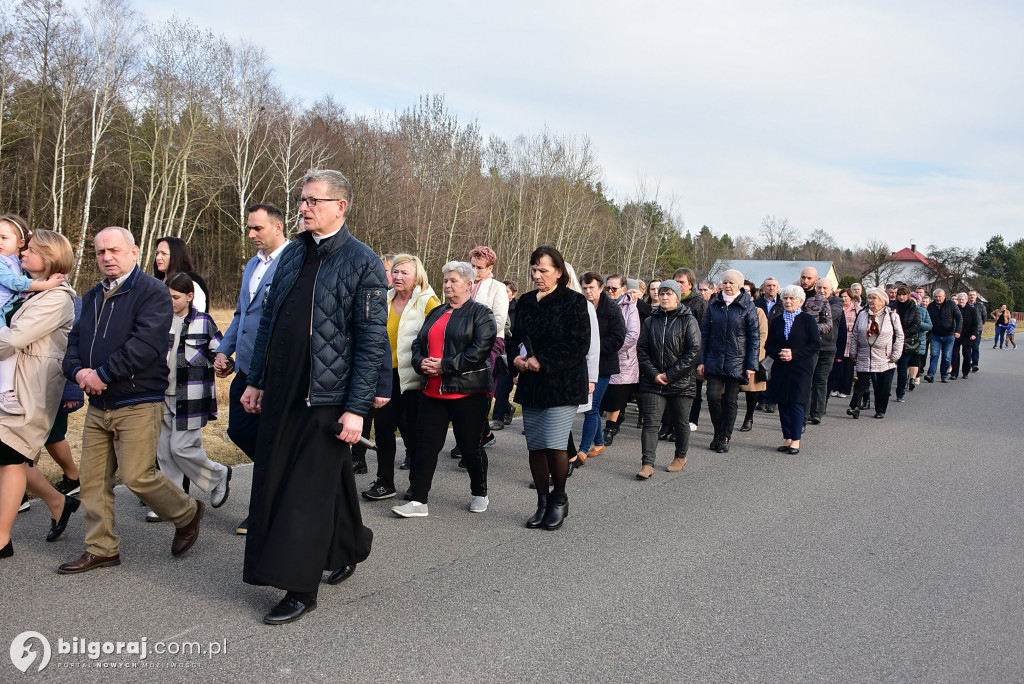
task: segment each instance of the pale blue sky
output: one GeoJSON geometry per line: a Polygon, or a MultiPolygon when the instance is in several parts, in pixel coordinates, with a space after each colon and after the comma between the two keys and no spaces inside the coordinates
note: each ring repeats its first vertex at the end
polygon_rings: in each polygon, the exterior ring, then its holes
{"type": "Polygon", "coordinates": [[[1024,2],[738,0],[612,3],[604,0],[494,3],[442,0],[431,2],[306,3],[288,11],[282,3],[261,1],[135,0],[135,5],[150,22],[177,13],[230,38],[244,38],[266,48],[284,90],[309,102],[328,92],[352,112],[394,111],[414,104],[421,93],[441,93],[462,120],[477,118],[484,132],[507,137],[538,132],[546,125],[557,133],[590,136],[604,168],[606,187],[620,200],[628,197],[642,177],[692,230],[706,223],[718,233],[755,235],[765,214],[786,217],[805,234],[822,227],[846,246],[882,238],[895,250],[911,243],[979,247],[994,233],[1012,239],[1024,237],[1024,75],[1024,2]]]}

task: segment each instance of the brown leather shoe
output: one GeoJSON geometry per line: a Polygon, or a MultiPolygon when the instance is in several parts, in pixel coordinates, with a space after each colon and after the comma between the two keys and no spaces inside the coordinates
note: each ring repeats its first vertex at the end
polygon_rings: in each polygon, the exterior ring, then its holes
{"type": "Polygon", "coordinates": [[[636,476],[637,479],[645,480],[650,479],[654,472],[654,468],[650,465],[644,465],[641,469],[636,476]]]}
{"type": "Polygon", "coordinates": [[[116,566],[121,564],[119,553],[109,557],[97,556],[87,551],[77,560],[65,563],[59,566],[57,570],[58,574],[75,574],[85,572],[96,568],[116,566]]]}
{"type": "Polygon", "coordinates": [[[672,462],[666,469],[669,472],[678,472],[682,470],[685,466],[687,461],[686,456],[681,458],[674,458],[672,462]]]}
{"type": "Polygon", "coordinates": [[[588,457],[595,457],[600,455],[604,453],[606,449],[606,445],[600,445],[598,446],[593,446],[588,453],[588,457]]]}
{"type": "Polygon", "coordinates": [[[184,526],[176,529],[172,545],[172,556],[179,556],[186,552],[193,545],[197,539],[199,534],[199,524],[203,516],[205,509],[205,505],[198,500],[196,512],[192,520],[184,526]]]}

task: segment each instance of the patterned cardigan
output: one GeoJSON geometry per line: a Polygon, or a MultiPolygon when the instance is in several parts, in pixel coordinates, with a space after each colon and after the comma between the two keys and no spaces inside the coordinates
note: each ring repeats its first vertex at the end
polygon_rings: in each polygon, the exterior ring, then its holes
{"type": "MultiPolygon", "coordinates": [[[[176,356],[176,407],[175,430],[180,431],[200,429],[210,420],[217,419],[217,405],[214,368],[212,363],[223,336],[213,319],[192,306],[184,321],[176,356]]],[[[169,336],[168,350],[174,342],[173,331],[169,336]]]]}

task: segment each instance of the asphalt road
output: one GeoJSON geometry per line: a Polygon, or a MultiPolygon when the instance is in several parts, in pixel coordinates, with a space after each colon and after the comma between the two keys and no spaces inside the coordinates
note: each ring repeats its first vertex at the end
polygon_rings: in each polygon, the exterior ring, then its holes
{"type": "MultiPolygon", "coordinates": [[[[1024,383],[1024,353],[983,349],[982,373],[947,385],[925,385],[891,408],[885,421],[849,419],[835,402],[821,426],[809,427],[799,456],[779,455],[778,415],[756,414],[754,432],[736,434],[730,454],[711,454],[706,411],[682,474],[663,471],[672,454],[663,442],[654,478],[638,482],[639,440],[631,415],[613,446],[570,479],[570,516],[560,532],[532,531],[522,525],[535,507],[519,420],[501,432],[490,454],[491,508],[484,514],[470,514],[468,476],[442,455],[426,519],[394,519],[388,502],[363,502],[364,517],[375,533],[374,552],[351,579],[335,587],[323,585],[317,610],[292,626],[266,627],[260,617],[281,597],[278,590],[246,586],[240,579],[244,539],[232,532],[246,512],[250,468],[237,468],[228,504],[206,515],[197,545],[180,559],[170,557],[171,526],[146,524],[135,498],[119,487],[117,509],[123,565],[75,576],[58,576],[56,566],[81,554],[84,529],[79,514],[59,542],[47,545],[48,512],[38,502],[16,522],[14,559],[0,561],[0,603],[2,610],[0,681],[179,681],[198,677],[209,681],[640,682],[1024,682],[1024,469],[1021,465],[1020,391],[1024,383]],[[53,654],[45,671],[21,674],[4,654],[13,637],[28,629],[46,636],[53,654]],[[75,637],[94,642],[146,640],[149,657],[58,653],[75,637]],[[179,642],[218,643],[224,653],[196,656],[152,653],[179,642]]],[[[364,488],[372,474],[356,477],[364,488]]]]}

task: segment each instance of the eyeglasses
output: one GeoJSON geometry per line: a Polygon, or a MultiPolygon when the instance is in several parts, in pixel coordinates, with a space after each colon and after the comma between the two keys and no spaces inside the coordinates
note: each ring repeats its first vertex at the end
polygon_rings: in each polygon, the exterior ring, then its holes
{"type": "Polygon", "coordinates": [[[489,268],[489,266],[481,265],[472,265],[472,267],[476,270],[484,270],[488,268],[489,268]]]}
{"type": "Polygon", "coordinates": [[[604,290],[610,292],[614,292],[623,289],[625,289],[625,287],[606,286],[605,285],[604,290]]]}
{"type": "Polygon", "coordinates": [[[299,196],[296,201],[297,206],[301,207],[304,202],[311,208],[315,208],[318,202],[337,201],[345,201],[339,198],[327,198],[305,197],[299,196]]]}

